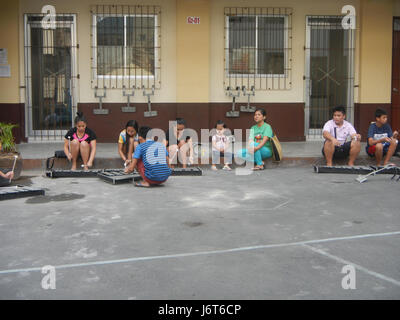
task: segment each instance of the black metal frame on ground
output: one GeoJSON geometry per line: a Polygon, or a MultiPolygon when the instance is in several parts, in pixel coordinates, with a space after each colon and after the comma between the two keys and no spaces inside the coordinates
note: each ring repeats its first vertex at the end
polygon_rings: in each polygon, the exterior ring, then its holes
{"type": "Polygon", "coordinates": [[[202,171],[200,167],[193,167],[189,168],[176,168],[172,169],[171,177],[172,176],[202,176],[202,171]]]}
{"type": "Polygon", "coordinates": [[[137,173],[124,173],[124,169],[105,169],[105,170],[97,174],[98,177],[105,181],[113,184],[113,185],[125,183],[135,181],[142,180],[141,176],[137,173]]]}
{"type": "Polygon", "coordinates": [[[35,196],[41,195],[45,195],[45,190],[43,189],[29,187],[23,186],[14,186],[12,187],[4,187],[0,188],[0,200],[6,200],[19,198],[35,196]]]}
{"type": "Polygon", "coordinates": [[[51,170],[46,170],[46,176],[52,178],[66,178],[87,177],[96,177],[98,173],[105,171],[103,170],[105,169],[100,169],[80,170],[75,170],[55,169],[49,169],[51,170]]]}
{"type": "MultiPolygon", "coordinates": [[[[371,166],[353,166],[355,167],[349,166],[314,166],[314,172],[319,173],[327,173],[350,174],[366,174],[371,173],[382,168],[383,167],[371,166]]],[[[400,167],[393,166],[376,173],[379,174],[388,174],[399,175],[400,173],[400,167]]]]}
{"type": "MultiPolygon", "coordinates": [[[[46,176],[50,178],[66,178],[89,177],[99,177],[110,182],[114,184],[118,184],[124,182],[135,180],[135,181],[140,179],[140,176],[136,173],[126,174],[122,171],[125,169],[99,169],[81,170],[77,170],[55,169],[50,168],[46,170],[46,176]]],[[[202,172],[201,168],[197,167],[193,167],[189,168],[176,168],[172,169],[171,176],[202,176],[202,172]]]]}

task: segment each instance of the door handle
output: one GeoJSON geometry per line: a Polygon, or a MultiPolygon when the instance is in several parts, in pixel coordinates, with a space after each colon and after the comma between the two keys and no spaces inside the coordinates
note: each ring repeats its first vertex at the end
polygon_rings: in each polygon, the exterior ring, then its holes
{"type": "Polygon", "coordinates": [[[393,92],[398,92],[400,91],[396,88],[393,88],[393,92]]]}

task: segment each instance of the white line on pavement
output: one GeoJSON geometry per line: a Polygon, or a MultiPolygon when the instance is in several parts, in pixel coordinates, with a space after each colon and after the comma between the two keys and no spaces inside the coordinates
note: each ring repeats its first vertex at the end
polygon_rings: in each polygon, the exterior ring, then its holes
{"type": "MultiPolygon", "coordinates": [[[[151,256],[111,260],[97,261],[82,263],[70,264],[54,266],[57,269],[64,269],[100,265],[104,265],[145,261],[189,257],[205,255],[220,254],[236,252],[241,252],[255,250],[302,245],[324,243],[328,242],[349,240],[370,238],[377,237],[383,237],[387,236],[400,235],[400,231],[394,231],[394,232],[367,234],[330,238],[287,243],[252,246],[218,250],[176,254],[168,255],[151,256]]],[[[28,268],[4,270],[0,271],[0,274],[7,274],[23,272],[41,271],[42,267],[35,267],[33,268],[28,268]]]]}

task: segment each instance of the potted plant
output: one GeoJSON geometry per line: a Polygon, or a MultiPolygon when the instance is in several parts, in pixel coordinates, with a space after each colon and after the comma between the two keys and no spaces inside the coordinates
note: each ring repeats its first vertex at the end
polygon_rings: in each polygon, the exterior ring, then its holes
{"type": "Polygon", "coordinates": [[[14,173],[14,180],[19,178],[22,170],[22,160],[21,156],[17,151],[15,143],[15,140],[13,135],[12,130],[18,126],[17,124],[13,124],[5,123],[0,122],[0,169],[4,172],[10,171],[13,167],[15,159],[15,156],[18,156],[15,164],[14,173]]]}

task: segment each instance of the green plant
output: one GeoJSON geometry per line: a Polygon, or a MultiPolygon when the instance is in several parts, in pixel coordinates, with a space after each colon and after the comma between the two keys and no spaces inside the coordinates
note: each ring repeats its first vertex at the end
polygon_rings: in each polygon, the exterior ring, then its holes
{"type": "Polygon", "coordinates": [[[14,138],[12,131],[12,129],[18,127],[18,125],[16,124],[4,123],[0,122],[0,142],[2,147],[1,150],[3,152],[16,152],[16,150],[14,138]]]}

